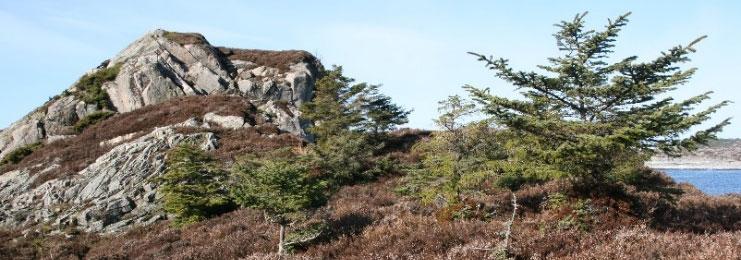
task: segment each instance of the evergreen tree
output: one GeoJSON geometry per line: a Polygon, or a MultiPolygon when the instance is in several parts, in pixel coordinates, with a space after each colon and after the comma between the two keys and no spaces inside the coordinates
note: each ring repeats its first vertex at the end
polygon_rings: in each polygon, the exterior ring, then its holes
{"type": "Polygon", "coordinates": [[[379,93],[378,87],[364,83],[353,84],[354,80],[342,75],[342,67],[334,66],[333,69],[323,72],[324,76],[317,81],[314,98],[301,107],[302,118],[312,121],[314,125],[307,130],[317,138],[315,144],[311,145],[310,154],[314,156],[314,163],[319,166],[326,177],[332,180],[334,186],[338,186],[369,178],[374,167],[373,157],[377,151],[383,147],[382,140],[377,138],[379,133],[392,129],[397,125],[406,122],[409,112],[392,103],[389,97],[379,93]]]}
{"type": "Polygon", "coordinates": [[[163,176],[157,178],[161,186],[160,190],[164,195],[164,209],[175,216],[173,222],[174,226],[182,226],[200,221],[229,209],[231,204],[229,200],[228,193],[224,188],[223,181],[227,174],[217,168],[212,158],[193,145],[184,144],[176,147],[168,152],[166,161],[167,169],[163,176]]]}
{"type": "Polygon", "coordinates": [[[495,177],[487,171],[486,162],[503,158],[503,154],[499,153],[500,149],[499,133],[485,121],[466,122],[468,117],[477,112],[475,104],[468,100],[456,95],[438,103],[440,115],[434,122],[444,131],[435,132],[430,140],[419,143],[413,147],[414,151],[422,155],[420,167],[408,169],[408,174],[405,179],[405,183],[401,186],[400,192],[420,198],[425,203],[436,202],[442,206],[453,206],[463,201],[468,192],[486,192],[480,185],[488,179],[495,177]]]}
{"type": "Polygon", "coordinates": [[[323,72],[324,76],[317,80],[315,88],[314,96],[311,102],[307,102],[302,105],[300,109],[303,118],[311,121],[314,125],[307,130],[314,135],[318,140],[326,139],[332,136],[338,135],[345,131],[356,128],[359,126],[363,119],[357,97],[361,93],[367,88],[367,84],[363,83],[353,85],[354,79],[342,75],[342,67],[334,66],[333,69],[323,72]]]}
{"type": "Polygon", "coordinates": [[[326,203],[326,183],[309,175],[309,168],[300,160],[275,159],[271,160],[249,160],[238,163],[234,170],[236,183],[230,192],[240,206],[262,210],[272,221],[280,226],[278,250],[279,255],[284,254],[285,237],[285,230],[293,215],[298,214],[311,208],[318,207],[326,203]]]}
{"type": "Polygon", "coordinates": [[[369,85],[363,92],[360,98],[361,108],[364,119],[363,125],[362,127],[376,136],[380,133],[394,129],[395,126],[405,124],[408,122],[408,115],[412,112],[408,110],[405,110],[397,104],[392,103],[391,98],[379,92],[377,85],[369,85]]]}
{"type": "Polygon", "coordinates": [[[695,74],[696,68],[682,69],[680,65],[689,61],[689,55],[695,52],[695,46],[704,36],[684,45],[675,46],[651,61],[639,62],[637,56],[631,56],[612,63],[608,62],[619,33],[628,21],[629,13],[610,20],[603,31],[585,30],[584,14],[575,15],[573,20],[556,24],[560,30],[554,35],[562,56],[548,59],[549,65],[538,66],[547,73],[517,71],[510,66],[508,60],[472,53],[500,78],[512,84],[521,91],[525,99],[510,99],[490,94],[487,89],[466,87],[494,122],[512,131],[523,140],[517,149],[526,160],[509,160],[500,164],[500,171],[522,174],[535,172],[578,177],[582,180],[603,180],[614,175],[616,169],[624,169],[627,162],[633,163],[633,169],[656,151],[677,157],[683,150],[692,150],[716,138],[716,134],[730,122],[728,118],[706,129],[692,133],[690,129],[710,119],[710,115],[729,102],[724,101],[699,111],[695,110],[699,104],[709,99],[710,91],[676,103],[668,94],[685,83],[695,74]]]}

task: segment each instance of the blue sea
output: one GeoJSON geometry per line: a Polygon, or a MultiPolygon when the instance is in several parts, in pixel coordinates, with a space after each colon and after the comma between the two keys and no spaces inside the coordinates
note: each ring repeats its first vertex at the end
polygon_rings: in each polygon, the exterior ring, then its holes
{"type": "Polygon", "coordinates": [[[741,193],[741,170],[721,170],[699,169],[662,169],[677,182],[686,182],[692,184],[704,192],[711,195],[719,195],[729,193],[741,193]]]}

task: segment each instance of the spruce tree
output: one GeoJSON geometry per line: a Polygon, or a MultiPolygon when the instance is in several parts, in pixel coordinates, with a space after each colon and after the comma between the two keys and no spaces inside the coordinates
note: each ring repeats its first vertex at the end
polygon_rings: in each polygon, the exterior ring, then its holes
{"type": "Polygon", "coordinates": [[[353,84],[354,79],[346,77],[342,73],[342,67],[335,66],[330,70],[323,71],[324,76],[317,80],[313,99],[309,102],[304,103],[300,109],[302,118],[309,120],[314,124],[307,130],[319,140],[330,138],[332,136],[338,135],[345,131],[356,128],[360,125],[363,119],[358,102],[358,95],[364,91],[367,87],[366,83],[353,84]]]}
{"type": "Polygon", "coordinates": [[[406,122],[409,112],[394,104],[389,97],[380,93],[377,86],[364,83],[354,84],[355,80],[344,76],[342,67],[334,66],[332,70],[323,71],[324,76],[317,81],[315,89],[315,95],[311,101],[305,103],[301,108],[302,118],[313,122],[313,126],[309,127],[308,132],[315,136],[315,143],[310,146],[310,154],[314,156],[315,162],[326,176],[330,178],[336,186],[352,183],[372,177],[371,171],[375,164],[373,157],[383,146],[383,141],[380,134],[406,122]]]}
{"type": "Polygon", "coordinates": [[[524,99],[512,99],[493,95],[486,89],[466,87],[495,123],[513,132],[521,141],[517,149],[520,158],[500,162],[500,171],[521,175],[546,173],[576,177],[582,180],[603,181],[630,162],[632,168],[638,168],[652,153],[661,152],[677,157],[683,151],[695,149],[713,139],[722,128],[730,123],[728,118],[703,130],[692,132],[693,128],[707,121],[714,112],[730,102],[724,101],[700,110],[698,104],[709,99],[711,91],[680,101],[675,101],[670,95],[672,91],[688,82],[695,72],[695,68],[684,69],[680,66],[690,61],[689,55],[695,52],[695,47],[705,36],[700,37],[686,45],[677,45],[649,61],[640,61],[636,55],[610,62],[615,42],[622,28],[627,25],[629,13],[608,21],[603,31],[585,29],[585,12],[556,25],[560,30],[554,34],[558,48],[563,55],[548,59],[548,65],[537,66],[544,72],[518,71],[511,67],[506,59],[472,53],[500,78],[514,85],[523,95],[524,99]]]}
{"type": "Polygon", "coordinates": [[[290,218],[311,208],[318,207],[326,203],[327,197],[325,193],[327,186],[325,182],[309,174],[309,168],[297,158],[279,158],[270,160],[245,160],[236,165],[234,171],[236,182],[231,191],[232,195],[240,206],[261,210],[268,216],[270,220],[280,226],[279,233],[278,254],[284,254],[286,226],[290,223],[290,218]]]}
{"type": "Polygon", "coordinates": [[[380,93],[378,89],[379,85],[369,85],[363,92],[360,97],[361,109],[364,120],[362,127],[371,133],[376,136],[380,133],[392,130],[398,125],[406,124],[408,121],[408,116],[411,112],[392,102],[390,97],[380,93]]]}
{"type": "Polygon", "coordinates": [[[156,180],[162,185],[160,190],[164,195],[164,209],[174,216],[173,225],[178,226],[190,224],[203,220],[211,216],[228,210],[231,204],[223,182],[226,176],[225,172],[217,168],[213,159],[199,148],[189,144],[181,144],[168,152],[166,162],[167,168],[164,174],[156,180]]]}

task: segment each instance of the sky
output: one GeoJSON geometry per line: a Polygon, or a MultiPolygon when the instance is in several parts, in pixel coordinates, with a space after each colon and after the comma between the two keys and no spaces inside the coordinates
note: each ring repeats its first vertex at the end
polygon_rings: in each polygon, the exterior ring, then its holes
{"type": "Polygon", "coordinates": [[[575,14],[588,11],[588,27],[598,29],[604,27],[606,20],[631,11],[630,22],[620,35],[614,55],[615,59],[635,55],[646,62],[675,45],[688,43],[701,35],[708,35],[686,66],[700,68],[694,78],[672,94],[679,99],[709,91],[715,91],[709,104],[726,99],[735,102],[717,113],[709,124],[731,117],[736,117],[719,137],[726,138],[741,138],[741,52],[738,47],[741,42],[741,1],[537,1],[184,1],[22,1],[0,0],[0,112],[0,128],[6,127],[69,86],[84,73],[111,57],[147,32],[159,28],[174,31],[202,33],[213,45],[243,48],[280,50],[299,49],[308,51],[319,57],[324,65],[342,65],[346,75],[363,82],[383,85],[381,90],[405,108],[413,109],[408,127],[434,129],[432,120],[437,114],[437,102],[453,94],[466,95],[461,86],[466,84],[491,88],[493,94],[517,98],[517,92],[511,85],[497,79],[467,52],[472,51],[510,59],[512,65],[519,70],[537,70],[536,65],[544,64],[546,58],[559,55],[552,35],[556,30],[554,23],[572,18],[575,14]]]}

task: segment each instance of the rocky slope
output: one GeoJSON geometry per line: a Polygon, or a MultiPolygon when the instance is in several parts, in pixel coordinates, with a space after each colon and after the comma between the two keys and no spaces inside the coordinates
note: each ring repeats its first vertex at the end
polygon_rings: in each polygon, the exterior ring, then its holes
{"type": "Polygon", "coordinates": [[[25,228],[43,225],[58,230],[69,228],[95,232],[117,231],[135,224],[147,224],[166,217],[157,204],[156,184],[151,180],[164,172],[164,157],[167,150],[185,141],[198,144],[205,150],[214,151],[227,157],[239,149],[258,148],[262,145],[278,145],[282,142],[297,142],[307,137],[304,131],[305,123],[300,120],[298,106],[311,98],[315,80],[322,66],[316,58],[303,51],[271,51],[236,49],[212,46],[201,34],[171,32],[156,30],[135,41],[117,55],[89,72],[64,92],[0,132],[0,158],[4,158],[29,145],[41,146],[20,160],[0,165],[0,228],[25,228]],[[228,146],[222,143],[241,143],[241,147],[228,146]],[[95,121],[102,113],[109,119],[95,121]],[[92,122],[94,126],[80,130],[92,122]]]}
{"type": "Polygon", "coordinates": [[[651,168],[668,169],[741,169],[741,139],[721,139],[710,143],[707,147],[703,147],[694,152],[683,154],[681,157],[675,158],[664,156],[657,156],[645,164],[651,168]]]}

